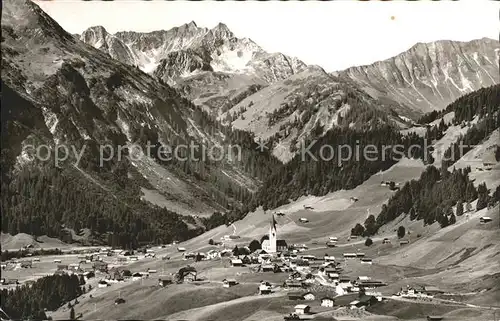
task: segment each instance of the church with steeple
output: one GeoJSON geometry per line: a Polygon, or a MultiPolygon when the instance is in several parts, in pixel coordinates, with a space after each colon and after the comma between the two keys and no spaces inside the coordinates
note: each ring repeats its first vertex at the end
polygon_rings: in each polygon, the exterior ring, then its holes
{"type": "Polygon", "coordinates": [[[278,240],[277,237],[277,223],[274,217],[274,214],[272,214],[269,229],[269,234],[268,239],[264,240],[261,245],[261,248],[268,253],[272,254],[273,253],[282,252],[287,250],[288,248],[287,244],[285,240],[278,240]]]}

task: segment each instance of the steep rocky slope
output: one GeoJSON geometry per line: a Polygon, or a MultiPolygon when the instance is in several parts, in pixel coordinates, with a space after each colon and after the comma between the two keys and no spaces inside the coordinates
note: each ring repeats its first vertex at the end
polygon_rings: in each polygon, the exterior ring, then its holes
{"type": "MultiPolygon", "coordinates": [[[[2,16],[2,99],[4,103],[2,110],[2,177],[8,179],[2,187],[3,204],[6,210],[15,210],[25,214],[36,206],[15,195],[15,185],[8,186],[8,182],[16,182],[17,189],[30,182],[28,171],[32,168],[59,176],[62,181],[69,179],[79,181],[84,195],[87,184],[89,196],[116,198],[123,207],[146,209],[141,199],[159,204],[179,213],[205,215],[234,206],[258,187],[259,182],[249,172],[260,172],[255,165],[243,165],[244,161],[224,158],[220,161],[182,161],[160,162],[156,158],[159,145],[174,147],[192,143],[208,148],[215,147],[221,148],[235,142],[231,130],[221,130],[197,108],[171,88],[139,70],[112,59],[105,53],[85,44],[66,32],[36,5],[30,1],[12,1],[5,1],[2,16]],[[64,145],[70,150],[66,162],[54,164],[57,147],[64,145]],[[47,144],[46,155],[50,161],[40,161],[34,149],[26,149],[30,144],[36,147],[47,144]],[[148,150],[148,143],[153,145],[150,155],[145,155],[148,150]],[[80,162],[77,156],[73,151],[82,152],[80,162]]],[[[116,207],[109,199],[103,206],[116,207]]],[[[252,142],[240,134],[238,143],[244,140],[252,142]]],[[[242,152],[254,152],[247,145],[242,152]]],[[[103,213],[116,210],[103,209],[103,213]]],[[[78,208],[68,210],[78,212],[78,208]]],[[[16,228],[24,229],[22,224],[16,228]]],[[[44,173],[39,179],[45,179],[44,173]]]]}
{"type": "Polygon", "coordinates": [[[375,98],[383,99],[387,97],[399,103],[407,106],[417,111],[424,112],[441,109],[462,95],[500,82],[499,67],[500,44],[497,40],[483,38],[467,42],[450,41],[445,40],[428,43],[418,43],[408,50],[394,57],[365,66],[353,67],[337,73],[342,77],[352,80],[375,98]]]}
{"type": "Polygon", "coordinates": [[[199,27],[192,22],[175,28],[147,33],[131,32],[119,32],[113,35],[108,33],[102,26],[92,27],[83,32],[79,39],[107,53],[112,57],[125,63],[140,67],[143,71],[152,73],[166,82],[174,83],[180,78],[203,71],[213,71],[242,74],[252,74],[268,82],[284,79],[304,68],[305,64],[299,60],[279,53],[270,54],[266,52],[251,40],[246,38],[239,39],[222,23],[211,29],[199,27]]]}

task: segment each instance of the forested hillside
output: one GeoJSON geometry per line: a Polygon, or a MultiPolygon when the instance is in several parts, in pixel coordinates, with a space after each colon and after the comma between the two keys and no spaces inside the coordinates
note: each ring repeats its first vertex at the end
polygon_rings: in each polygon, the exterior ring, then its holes
{"type": "MultiPolygon", "coordinates": [[[[466,95],[449,105],[444,112],[439,113],[433,112],[424,116],[421,121],[432,122],[446,113],[454,112],[455,116],[453,120],[453,124],[462,124],[477,118],[477,123],[470,128],[464,136],[460,136],[447,150],[440,170],[433,166],[428,167],[418,180],[413,180],[407,183],[385,204],[377,217],[370,215],[363,225],[358,223],[351,231],[354,235],[361,235],[370,236],[376,233],[380,227],[404,214],[409,214],[411,220],[423,220],[426,225],[438,222],[442,228],[456,222],[456,217],[452,208],[456,206],[456,215],[463,215],[464,211],[471,209],[470,202],[478,199],[476,210],[480,210],[499,201],[499,189],[497,188],[491,197],[487,186],[483,183],[476,188],[469,177],[470,167],[462,169],[449,169],[459,158],[486,139],[492,132],[500,127],[500,85],[495,85],[466,95]],[[460,144],[469,145],[460,153],[460,144]]],[[[440,139],[447,127],[442,121],[439,125],[428,128],[426,136],[433,139],[440,139]]]]}

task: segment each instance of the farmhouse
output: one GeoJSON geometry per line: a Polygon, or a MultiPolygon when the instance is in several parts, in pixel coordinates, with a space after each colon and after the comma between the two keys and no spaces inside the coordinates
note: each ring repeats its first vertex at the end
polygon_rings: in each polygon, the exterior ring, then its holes
{"type": "Polygon", "coordinates": [[[129,259],[131,261],[138,261],[138,257],[136,256],[130,256],[129,259]]]}
{"type": "Polygon", "coordinates": [[[484,224],[492,221],[492,218],[488,216],[482,216],[484,217],[480,217],[480,223],[484,224]]]}
{"type": "Polygon", "coordinates": [[[232,259],[231,262],[231,266],[235,267],[239,267],[243,266],[243,263],[241,259],[232,259]]]}
{"type": "Polygon", "coordinates": [[[330,297],[325,297],[321,298],[321,306],[326,307],[333,307],[334,305],[334,299],[330,297]]]}
{"type": "Polygon", "coordinates": [[[237,285],[237,281],[234,279],[224,279],[223,282],[223,287],[227,288],[237,285]]]}
{"type": "Polygon", "coordinates": [[[402,240],[401,242],[400,240],[400,245],[404,245],[409,244],[409,240],[402,240]]]}
{"type": "Polygon", "coordinates": [[[197,256],[193,253],[184,253],[184,258],[185,260],[192,259],[193,259],[197,256]]]}
{"type": "Polygon", "coordinates": [[[299,222],[303,223],[307,223],[310,221],[306,218],[302,217],[300,219],[299,217],[299,222]]]}
{"type": "Polygon", "coordinates": [[[361,261],[362,264],[371,264],[373,263],[371,258],[362,258],[361,261]]]}
{"type": "Polygon", "coordinates": [[[304,300],[308,301],[312,301],[315,300],[315,295],[311,292],[307,292],[303,294],[303,296],[304,300]]]}
{"type": "Polygon", "coordinates": [[[177,248],[178,252],[184,252],[187,250],[183,247],[179,247],[177,248]]]}
{"type": "Polygon", "coordinates": [[[427,316],[427,320],[430,321],[440,321],[444,319],[444,317],[442,316],[427,316]]]}
{"type": "Polygon", "coordinates": [[[327,241],[326,244],[326,246],[331,248],[336,247],[336,242],[334,241],[327,241]]]}
{"type": "Polygon", "coordinates": [[[171,278],[167,277],[160,277],[158,280],[158,285],[162,287],[168,286],[168,285],[172,284],[172,282],[171,278]]]}
{"type": "Polygon", "coordinates": [[[134,281],[141,280],[143,276],[141,273],[137,272],[132,275],[132,280],[134,281]]]}
{"type": "Polygon", "coordinates": [[[441,294],[445,292],[441,290],[434,286],[424,286],[423,288],[423,292],[428,295],[432,295],[441,294]]]}
{"type": "Polygon", "coordinates": [[[390,244],[391,242],[388,238],[384,238],[382,243],[385,244],[390,244]]]}
{"type": "Polygon", "coordinates": [[[179,278],[179,280],[183,281],[192,282],[197,280],[197,271],[194,267],[188,266],[185,267],[180,269],[177,274],[179,278]]]}
{"type": "Polygon", "coordinates": [[[270,283],[265,281],[261,281],[260,285],[259,286],[259,294],[263,295],[264,294],[270,294],[271,292],[271,285],[270,283]]]}
{"type": "Polygon", "coordinates": [[[301,305],[297,305],[294,307],[295,311],[296,314],[299,315],[309,314],[310,312],[310,307],[309,305],[299,304],[301,305]]]}
{"type": "Polygon", "coordinates": [[[356,254],[357,259],[358,258],[362,258],[365,257],[365,253],[359,252],[357,253],[356,254]]]}
{"type": "Polygon", "coordinates": [[[109,286],[110,286],[110,284],[103,280],[102,280],[98,282],[98,288],[105,288],[109,286]]]}
{"type": "Polygon", "coordinates": [[[63,262],[59,259],[54,259],[53,262],[56,263],[60,263],[63,262]]]}
{"type": "Polygon", "coordinates": [[[350,259],[355,258],[357,257],[356,253],[343,253],[343,257],[346,259],[350,259]]]}
{"type": "Polygon", "coordinates": [[[333,242],[337,242],[338,241],[338,237],[331,236],[330,235],[329,240],[333,242]]]}
{"type": "Polygon", "coordinates": [[[359,199],[356,197],[350,197],[350,201],[353,202],[357,202],[359,199]]]}

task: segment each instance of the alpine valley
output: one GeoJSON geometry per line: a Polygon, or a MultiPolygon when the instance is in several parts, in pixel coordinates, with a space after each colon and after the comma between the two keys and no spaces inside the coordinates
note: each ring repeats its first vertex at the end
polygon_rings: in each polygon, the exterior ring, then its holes
{"type": "Polygon", "coordinates": [[[500,309],[499,219],[500,183],[500,42],[487,38],[464,42],[445,40],[417,44],[396,56],[370,64],[331,72],[281,53],[269,53],[249,38],[238,38],[223,22],[208,30],[193,21],[173,29],[148,32],[123,31],[111,34],[102,26],[91,26],[80,34],[69,34],[34,2],[27,0],[4,0],[2,14],[2,59],[1,212],[3,285],[9,277],[22,284],[29,281],[32,286],[2,289],[2,319],[65,319],[73,312],[73,319],[280,320],[296,307],[283,290],[290,275],[276,272],[276,266],[310,281],[315,320],[423,320],[431,315],[443,315],[445,320],[493,320],[488,312],[500,309]],[[257,262],[251,260],[277,234],[291,252],[321,259],[336,256],[338,272],[354,280],[361,274],[384,280],[379,302],[354,309],[365,297],[342,289],[310,261],[303,269],[288,263],[283,256],[257,262]],[[324,146],[398,145],[422,147],[402,156],[391,152],[374,161],[343,158],[341,153],[328,160],[303,160],[302,146],[311,145],[310,155],[319,159],[324,146]],[[55,261],[74,264],[78,254],[101,250],[106,249],[100,259],[115,270],[101,273],[94,265],[97,278],[64,279],[53,294],[43,279],[57,277],[55,261]],[[410,283],[438,287],[443,290],[428,303],[393,294],[410,283]],[[162,156],[166,147],[197,145],[194,159],[183,149],[181,157],[165,160],[162,156]],[[164,289],[162,276],[186,276],[194,270],[203,282],[176,282],[164,289]],[[345,253],[355,251],[374,260],[338,264],[345,253]],[[39,259],[28,274],[14,260],[26,256],[39,259]],[[129,272],[162,273],[159,281],[132,274],[118,281],[124,268],[129,272]],[[255,294],[263,279],[272,283],[272,293],[264,297],[255,294]],[[221,159],[202,158],[206,150],[225,151],[221,159]],[[332,311],[317,300],[335,297],[332,311]],[[456,153],[462,140],[467,146],[464,154],[456,153]],[[192,265],[183,270],[189,255],[194,254],[192,265]],[[250,260],[242,266],[234,262],[239,258],[250,260]],[[225,285],[234,278],[239,279],[235,287],[225,285]],[[272,272],[263,272],[267,265],[273,266],[272,272]]]}

